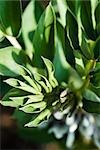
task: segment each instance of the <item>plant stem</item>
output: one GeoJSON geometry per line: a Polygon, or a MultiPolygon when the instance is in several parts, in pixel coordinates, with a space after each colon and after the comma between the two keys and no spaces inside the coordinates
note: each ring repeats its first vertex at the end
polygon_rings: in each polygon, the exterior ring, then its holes
{"type": "Polygon", "coordinates": [[[11,36],[5,35],[5,36],[15,48],[21,49],[21,46],[16,39],[16,38],[11,36]]]}
{"type": "Polygon", "coordinates": [[[88,64],[86,66],[86,74],[82,87],[78,90],[82,92],[81,93],[85,90],[84,89],[88,87],[90,82],[90,75],[89,74],[94,67],[96,63],[96,61],[94,60],[89,60],[88,64]]]}

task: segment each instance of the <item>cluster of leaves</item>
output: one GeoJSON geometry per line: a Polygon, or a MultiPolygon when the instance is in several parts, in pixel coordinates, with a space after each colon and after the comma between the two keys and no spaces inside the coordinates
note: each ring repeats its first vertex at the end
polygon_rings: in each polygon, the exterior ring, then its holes
{"type": "Polygon", "coordinates": [[[0,1],[0,69],[0,75],[10,77],[5,82],[14,88],[5,95],[0,103],[5,106],[17,107],[18,109],[27,113],[32,113],[32,120],[25,125],[29,127],[37,126],[44,120],[49,118],[50,115],[59,110],[63,112],[67,109],[69,110],[68,113],[72,114],[74,110],[80,107],[89,112],[94,113],[100,113],[100,45],[100,19],[99,15],[100,5],[100,1],[98,0],[79,1],[77,0],[72,1],[66,0],[61,1],[59,0],[55,0],[51,1],[49,5],[45,8],[41,6],[40,2],[34,0],[30,2],[23,12],[21,8],[21,2],[18,0],[14,1],[4,1],[0,1]],[[5,39],[7,43],[5,45],[5,39]]]}

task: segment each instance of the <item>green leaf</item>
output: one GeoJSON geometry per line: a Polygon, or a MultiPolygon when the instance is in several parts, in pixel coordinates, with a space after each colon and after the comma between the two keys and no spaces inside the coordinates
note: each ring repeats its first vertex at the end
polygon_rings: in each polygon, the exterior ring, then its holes
{"type": "Polygon", "coordinates": [[[81,12],[81,18],[82,24],[86,33],[89,39],[90,38],[91,40],[95,40],[96,38],[95,32],[93,27],[92,16],[92,11],[91,4],[90,0],[86,1],[81,1],[81,10],[80,8],[81,12]]]}
{"type": "Polygon", "coordinates": [[[91,80],[95,86],[100,87],[100,70],[97,70],[99,71],[95,73],[91,79],[91,80]]]}
{"type": "Polygon", "coordinates": [[[69,10],[67,10],[66,17],[66,28],[68,36],[70,39],[74,48],[74,49],[79,50],[80,49],[78,37],[78,24],[76,19],[73,15],[69,10]]]}
{"type": "Polygon", "coordinates": [[[94,53],[94,57],[95,59],[100,58],[100,36],[99,36],[96,41],[95,45],[93,49],[94,53]]]}
{"type": "Polygon", "coordinates": [[[3,32],[8,35],[12,36],[16,36],[20,33],[19,32],[21,25],[21,10],[20,1],[18,0],[14,1],[10,1],[2,0],[0,2],[0,28],[2,31],[3,32]]]}
{"type": "MultiPolygon", "coordinates": [[[[31,71],[26,68],[23,66],[21,66],[25,71],[26,72],[25,75],[22,75],[23,78],[34,88],[38,91],[41,92],[41,90],[42,90],[40,85],[37,83],[33,77],[34,76],[34,72],[33,75],[32,75],[31,71]]],[[[35,69],[31,66],[32,67],[32,71],[35,69]]],[[[28,63],[27,66],[29,65],[28,63]]]]}
{"type": "Polygon", "coordinates": [[[22,95],[26,94],[26,93],[19,91],[21,90],[16,89],[12,89],[8,91],[5,95],[0,102],[1,105],[6,106],[14,107],[18,107],[18,106],[23,104],[23,100],[22,95]],[[18,97],[15,97],[16,96],[18,97]]]}
{"type": "Polygon", "coordinates": [[[89,89],[93,91],[96,95],[100,97],[100,87],[98,87],[94,85],[91,83],[89,85],[89,89]]]}
{"type": "Polygon", "coordinates": [[[80,7],[80,1],[78,0],[65,0],[67,1],[67,5],[68,7],[75,16],[79,15],[78,14],[78,11],[80,7]]]}
{"type": "Polygon", "coordinates": [[[43,9],[38,1],[31,1],[25,9],[23,13],[22,20],[22,33],[24,41],[27,54],[31,57],[29,58],[32,58],[33,52],[33,40],[32,42],[34,34],[34,33],[37,26],[38,18],[40,18],[41,13],[42,15],[43,9]]]}
{"type": "Polygon", "coordinates": [[[44,12],[43,13],[40,19],[36,30],[34,36],[33,41],[34,53],[35,53],[33,61],[34,61],[34,65],[36,66],[40,66],[42,65],[41,60],[41,56],[43,56],[47,58],[52,59],[52,58],[54,54],[54,31],[55,33],[54,29],[55,15],[53,9],[51,5],[48,5],[44,12]]]}
{"type": "Polygon", "coordinates": [[[85,71],[83,67],[82,69],[82,66],[78,64],[77,63],[75,67],[77,71],[81,77],[85,76],[85,71]]]}
{"type": "Polygon", "coordinates": [[[86,59],[93,59],[94,57],[93,49],[95,44],[95,42],[91,40],[87,40],[85,34],[83,30],[82,32],[82,37],[81,48],[81,52],[86,59]]]}
{"type": "Polygon", "coordinates": [[[4,81],[6,82],[6,83],[13,87],[27,92],[35,94],[40,94],[40,92],[36,90],[36,89],[21,81],[17,79],[11,78],[4,81]]]}
{"type": "Polygon", "coordinates": [[[91,81],[95,87],[96,86],[98,88],[100,88],[100,62],[96,62],[96,65],[92,73],[91,80],[91,81]]]}
{"type": "Polygon", "coordinates": [[[90,1],[91,3],[91,9],[92,17],[93,27],[95,30],[96,26],[95,13],[95,11],[98,4],[99,6],[99,0],[94,0],[96,1],[92,0],[90,1]]]}
{"type": "Polygon", "coordinates": [[[4,106],[14,107],[18,107],[20,105],[18,104],[13,101],[0,101],[0,104],[4,106]]]}
{"type": "Polygon", "coordinates": [[[67,2],[67,4],[71,11],[75,14],[75,1],[67,0],[66,0],[67,2]]]}
{"type": "Polygon", "coordinates": [[[41,122],[41,121],[45,119],[46,116],[48,118],[51,114],[50,110],[48,109],[46,109],[40,113],[34,120],[30,122],[25,125],[27,127],[37,127],[41,122]]]}
{"type": "Polygon", "coordinates": [[[35,90],[39,91],[39,92],[41,92],[41,86],[40,87],[38,83],[36,83],[36,81],[28,76],[26,75],[23,75],[23,77],[32,87],[35,88],[35,90]],[[38,84],[38,87],[37,84],[38,84]],[[39,88],[38,88],[39,87],[39,88]]]}
{"type": "Polygon", "coordinates": [[[80,77],[77,73],[70,65],[66,60],[63,49],[61,41],[57,38],[56,41],[56,50],[54,59],[55,75],[56,79],[60,82],[64,82],[64,81],[70,84],[68,85],[73,89],[77,89],[81,87],[82,85],[82,81],[80,77]]]}
{"type": "Polygon", "coordinates": [[[48,80],[47,81],[46,77],[38,73],[34,73],[34,77],[35,79],[38,83],[38,85],[39,83],[46,92],[47,93],[48,93],[52,91],[52,87],[48,80]]]}
{"type": "Polygon", "coordinates": [[[65,28],[66,21],[66,17],[65,19],[67,7],[66,2],[66,0],[60,1],[61,0],[57,0],[58,12],[59,10],[60,17],[60,21],[65,28]]]}
{"type": "Polygon", "coordinates": [[[78,51],[74,51],[75,59],[75,63],[76,61],[75,66],[75,67],[77,71],[81,77],[85,76],[85,69],[82,57],[82,55],[79,50],[79,53],[78,51]]]}
{"type": "Polygon", "coordinates": [[[21,74],[25,74],[24,70],[20,67],[21,66],[17,64],[22,64],[20,65],[24,64],[25,66],[27,59],[27,58],[25,54],[22,50],[17,49],[13,47],[8,47],[0,49],[0,75],[11,76],[17,76],[21,74]]]}
{"type": "Polygon", "coordinates": [[[16,105],[21,106],[23,105],[24,101],[24,97],[22,96],[20,97],[9,97],[9,99],[13,101],[16,105]]]}
{"type": "Polygon", "coordinates": [[[0,29],[0,44],[4,39],[4,35],[0,29]]]}
{"type": "Polygon", "coordinates": [[[100,33],[100,19],[99,15],[100,9],[100,2],[98,2],[98,4],[95,10],[95,15],[96,25],[96,29],[99,37],[100,33]]]}
{"type": "Polygon", "coordinates": [[[43,57],[42,58],[46,66],[48,73],[48,79],[52,87],[55,88],[58,84],[58,83],[55,77],[54,76],[54,70],[55,72],[54,67],[51,61],[43,57]]]}
{"type": "Polygon", "coordinates": [[[24,96],[27,94],[27,93],[18,89],[12,88],[14,89],[9,90],[4,96],[2,100],[5,101],[9,101],[10,99],[8,98],[12,97],[16,97],[19,96],[17,97],[24,96]]]}
{"type": "MultiPolygon", "coordinates": [[[[14,106],[16,105],[16,106],[23,106],[23,105],[26,105],[31,103],[39,102],[43,100],[44,96],[41,94],[40,95],[28,95],[29,94],[23,91],[20,90],[18,89],[11,89],[11,90],[9,90],[9,92],[6,93],[5,96],[3,97],[2,102],[1,104],[6,104],[6,102],[7,102],[7,105],[10,104],[11,101],[11,104],[14,104],[14,106]],[[7,101],[3,103],[3,101],[7,101]],[[12,103],[11,100],[12,100],[12,103]],[[9,102],[10,101],[10,102],[9,102]],[[8,102],[9,102],[9,103],[8,102]]],[[[10,105],[9,106],[10,106],[10,105]]],[[[11,106],[12,106],[12,105],[11,106]]]]}
{"type": "Polygon", "coordinates": [[[9,99],[13,101],[19,105],[20,106],[24,106],[22,105],[26,106],[27,104],[39,102],[43,100],[44,96],[41,94],[39,95],[33,95],[19,96],[16,97],[14,95],[13,97],[9,96],[9,99]]]}
{"type": "Polygon", "coordinates": [[[29,104],[23,107],[19,108],[19,110],[21,110],[27,113],[38,113],[42,111],[44,108],[45,110],[46,104],[46,102],[37,102],[39,103],[29,104]]]}
{"type": "Polygon", "coordinates": [[[40,95],[28,95],[27,98],[29,98],[25,104],[26,105],[31,103],[38,102],[42,101],[44,97],[41,93],[40,95]]]}
{"type": "Polygon", "coordinates": [[[87,100],[100,103],[100,98],[92,91],[88,89],[86,89],[83,94],[84,98],[87,100]]]}
{"type": "Polygon", "coordinates": [[[66,59],[68,62],[69,63],[73,66],[75,66],[75,58],[73,52],[73,50],[70,44],[70,42],[67,35],[67,31],[66,33],[64,28],[58,20],[56,23],[57,35],[57,37],[61,42],[64,52],[66,59]]]}
{"type": "Polygon", "coordinates": [[[84,110],[85,110],[90,113],[96,113],[100,114],[100,103],[91,101],[88,101],[84,99],[83,102],[83,106],[84,110]]]}

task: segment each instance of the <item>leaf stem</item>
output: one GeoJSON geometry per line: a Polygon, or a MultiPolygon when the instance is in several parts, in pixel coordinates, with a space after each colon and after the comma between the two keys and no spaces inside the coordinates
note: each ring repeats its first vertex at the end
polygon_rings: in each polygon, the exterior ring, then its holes
{"type": "Polygon", "coordinates": [[[90,72],[94,67],[96,63],[96,61],[94,60],[89,60],[88,64],[86,66],[86,74],[82,87],[78,90],[82,92],[81,93],[83,92],[85,88],[87,88],[90,82],[90,75],[89,74],[90,72]]]}
{"type": "Polygon", "coordinates": [[[18,42],[16,38],[11,36],[5,35],[5,36],[15,48],[22,49],[20,44],[18,42]]]}

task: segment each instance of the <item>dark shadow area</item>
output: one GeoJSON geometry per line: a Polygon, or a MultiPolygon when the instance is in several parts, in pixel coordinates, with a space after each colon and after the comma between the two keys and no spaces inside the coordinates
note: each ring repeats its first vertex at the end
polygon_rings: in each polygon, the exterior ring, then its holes
{"type": "Polygon", "coordinates": [[[10,42],[9,42],[5,37],[3,41],[0,41],[0,49],[3,48],[8,47],[6,46],[11,46],[10,42]]]}
{"type": "Polygon", "coordinates": [[[31,0],[21,0],[22,10],[23,12],[24,10],[27,6],[30,1],[31,0]]]}
{"type": "Polygon", "coordinates": [[[33,38],[35,31],[32,31],[28,33],[29,40],[32,42],[33,42],[33,38]]]}
{"type": "Polygon", "coordinates": [[[1,150],[18,150],[16,149],[20,150],[24,149],[25,150],[41,150],[41,146],[37,144],[34,143],[36,142],[31,141],[27,139],[27,140],[23,138],[19,137],[18,132],[18,128],[17,123],[15,119],[11,119],[13,118],[11,116],[14,111],[14,109],[10,107],[6,107],[6,108],[0,105],[0,134],[1,150]]]}
{"type": "Polygon", "coordinates": [[[6,149],[12,150],[10,149],[14,150],[18,150],[16,149],[20,150],[24,149],[25,150],[40,150],[40,149],[34,142],[34,144],[31,142],[27,140],[24,140],[19,137],[18,136],[16,132],[15,133],[16,129],[8,128],[3,128],[2,126],[1,131],[1,150],[8,150],[6,149]]]}
{"type": "MultiPolygon", "coordinates": [[[[38,23],[39,20],[41,15],[42,14],[44,9],[43,8],[43,2],[39,1],[35,1],[35,14],[36,22],[38,23]]],[[[33,11],[33,13],[34,13],[34,12],[33,11]]]]}
{"type": "Polygon", "coordinates": [[[20,51],[19,54],[16,54],[13,50],[12,55],[12,56],[15,62],[20,65],[24,65],[25,67],[26,62],[28,62],[27,58],[28,60],[28,58],[25,53],[24,51],[20,51]]]}

